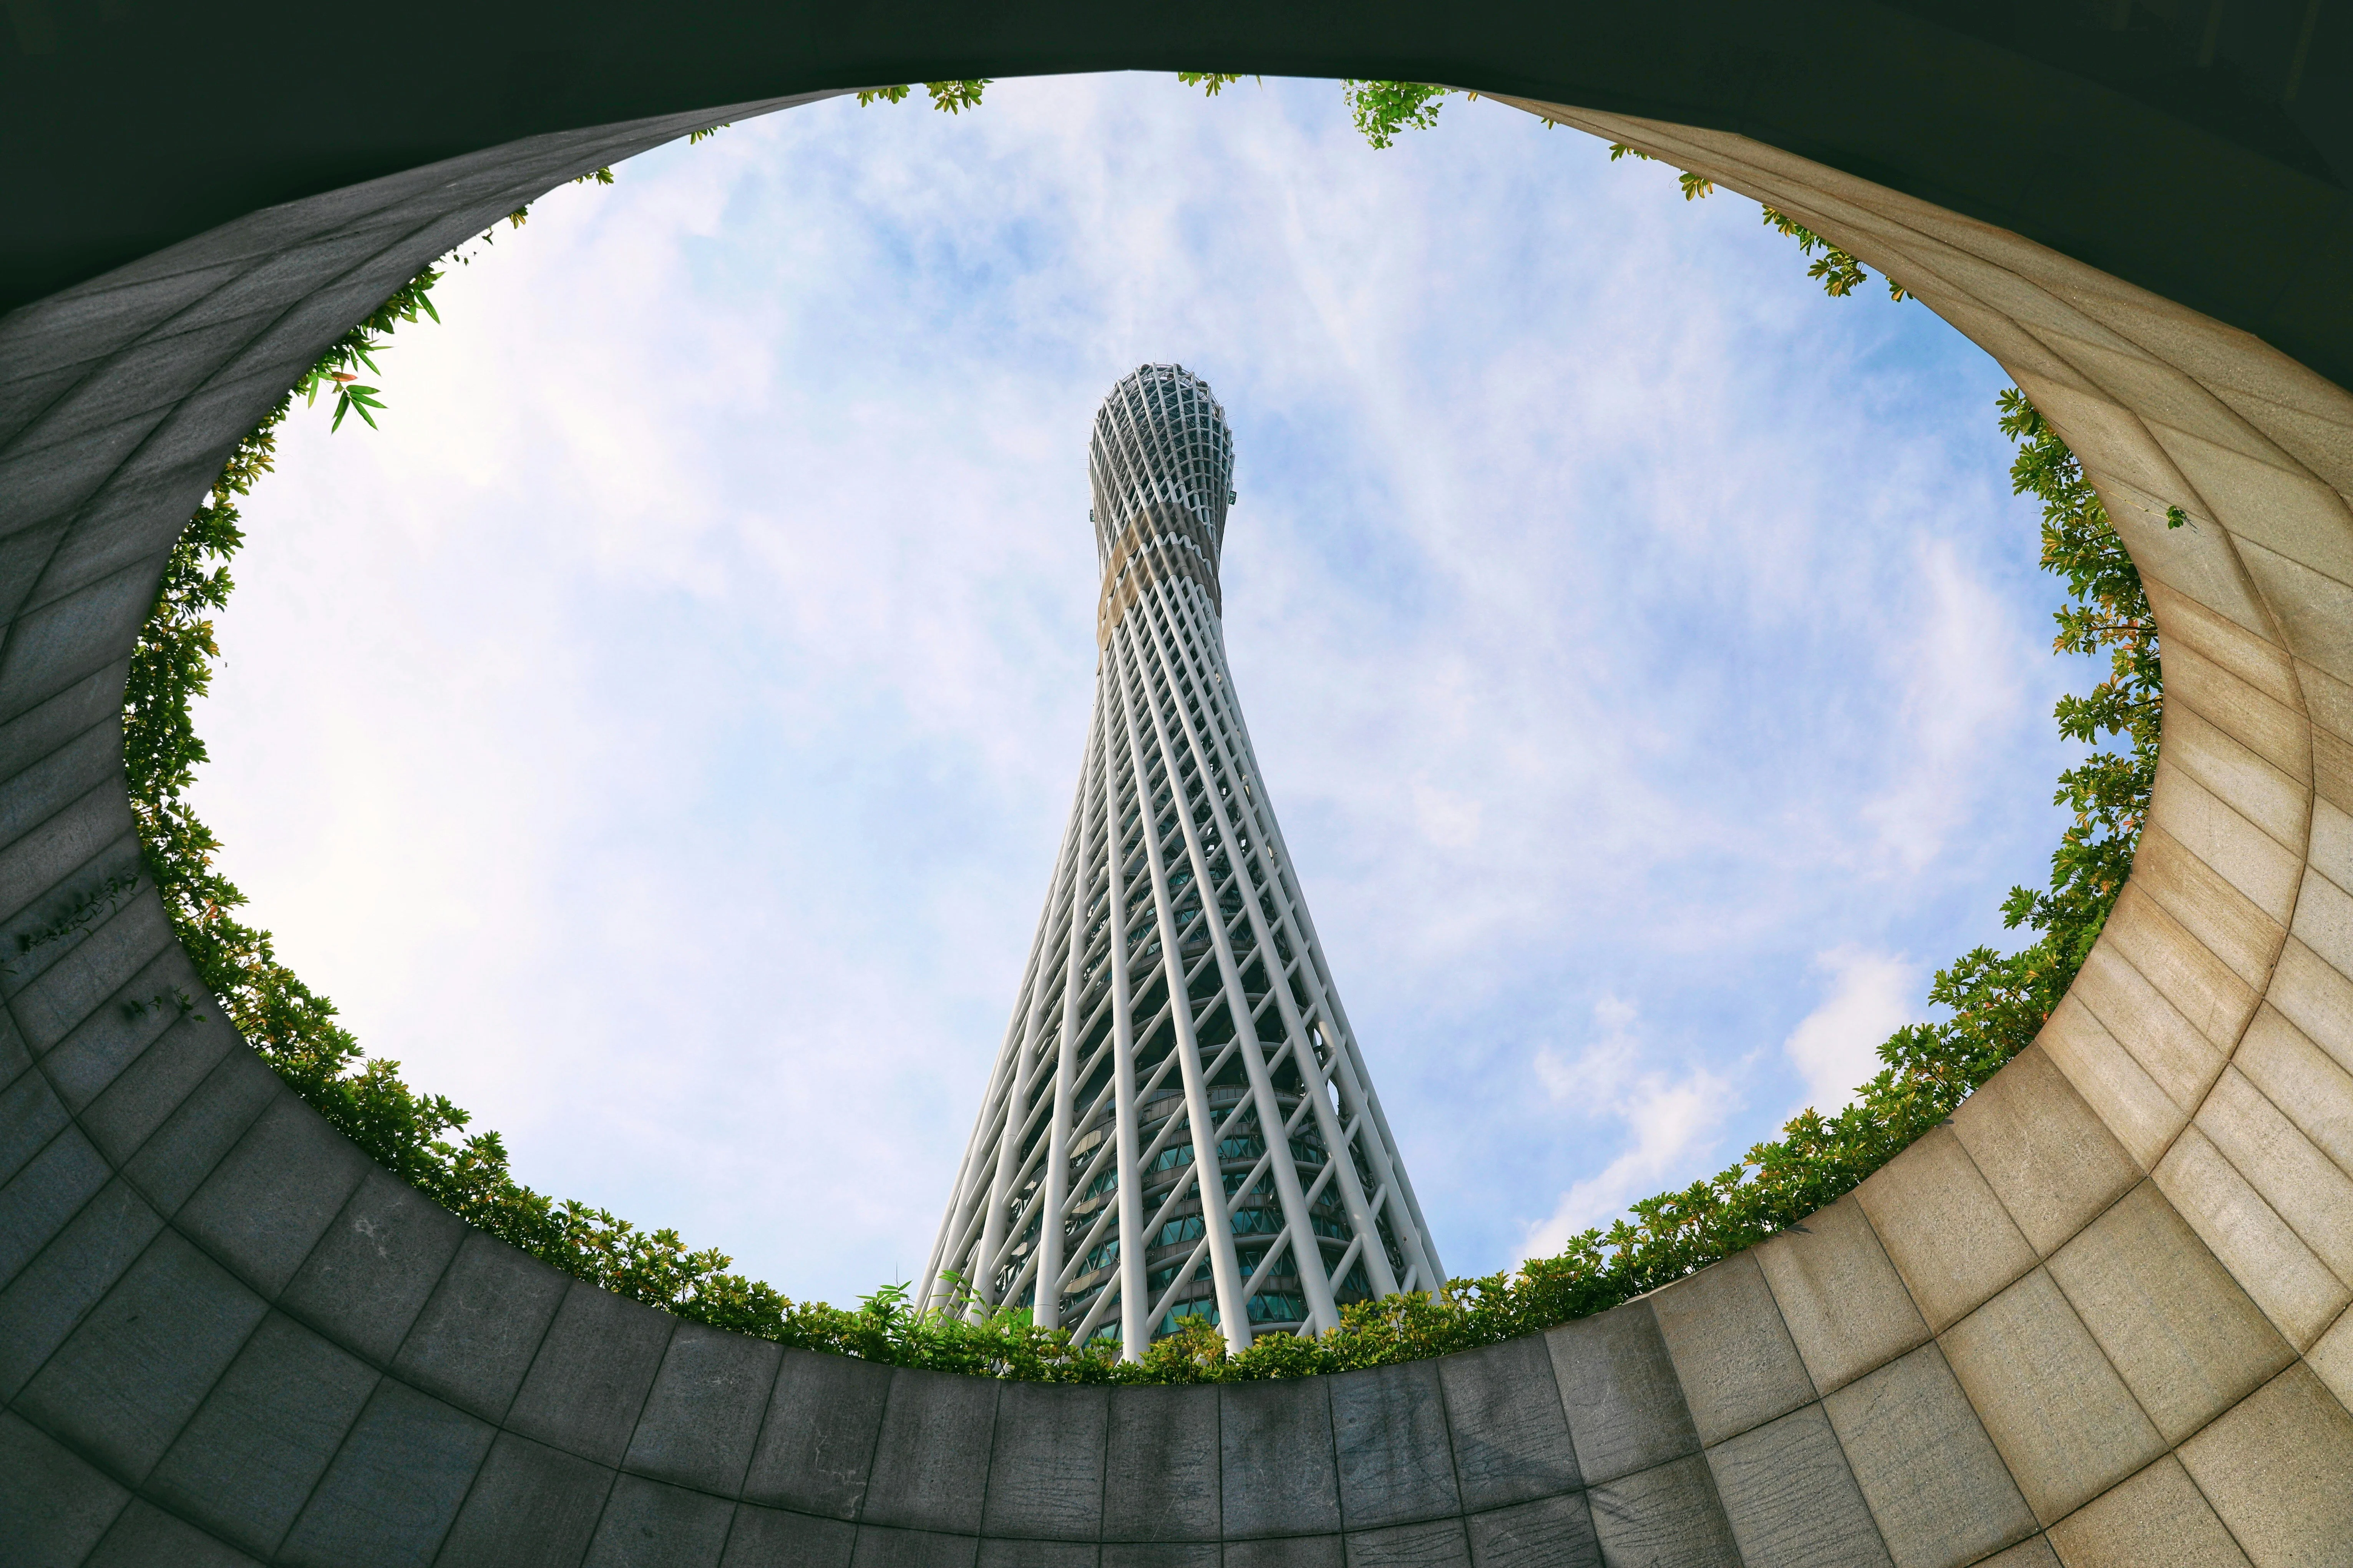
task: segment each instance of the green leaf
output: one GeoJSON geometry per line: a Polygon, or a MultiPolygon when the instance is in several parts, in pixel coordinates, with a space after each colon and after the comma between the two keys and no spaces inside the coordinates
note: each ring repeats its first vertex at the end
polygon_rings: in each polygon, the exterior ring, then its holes
{"type": "Polygon", "coordinates": [[[1435,127],[1440,104],[1450,89],[1431,84],[1389,81],[1347,79],[1343,82],[1344,100],[1347,103],[1356,127],[1375,150],[1391,147],[1397,136],[1407,130],[1428,130],[1435,127]]]}
{"type": "Polygon", "coordinates": [[[1227,87],[1238,83],[1241,79],[1240,75],[1206,72],[1179,71],[1176,77],[1181,84],[1200,87],[1207,97],[1215,98],[1227,87]]]}
{"type": "Polygon", "coordinates": [[[954,114],[967,109],[976,109],[981,103],[985,89],[989,85],[989,79],[925,82],[924,86],[935,110],[954,114]]]}

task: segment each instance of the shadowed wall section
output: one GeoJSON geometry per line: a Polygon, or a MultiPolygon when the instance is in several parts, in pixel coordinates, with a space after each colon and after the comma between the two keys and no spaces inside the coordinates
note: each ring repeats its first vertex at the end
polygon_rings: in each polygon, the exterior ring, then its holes
{"type": "MultiPolygon", "coordinates": [[[[1895,278],[2003,363],[2085,462],[2147,580],[2164,633],[2168,706],[2158,789],[2133,879],[2090,962],[2035,1047],[1856,1194],[1756,1250],[1609,1313],[1483,1352],[1323,1379],[1187,1389],[1062,1389],[882,1368],[704,1330],[566,1279],[464,1226],[382,1173],[297,1100],[217,1017],[125,1016],[124,1000],[198,984],[151,892],[9,964],[0,993],[0,1564],[1710,1564],[1926,1568],[2347,1563],[2353,1516],[2353,397],[2253,338],[2007,233],[1733,135],[1525,104],[1767,199],[1895,278]]],[[[117,714],[126,660],[169,546],[235,441],[327,343],[438,252],[564,178],[768,101],[532,140],[253,215],[0,321],[0,931],[32,931],[136,862],[117,714]]]]}

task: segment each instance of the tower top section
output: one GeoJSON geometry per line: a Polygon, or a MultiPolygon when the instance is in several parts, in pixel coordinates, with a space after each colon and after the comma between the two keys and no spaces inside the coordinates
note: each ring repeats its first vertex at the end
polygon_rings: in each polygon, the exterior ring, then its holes
{"type": "Polygon", "coordinates": [[[1205,591],[1213,613],[1221,610],[1219,563],[1228,509],[1233,501],[1231,430],[1207,382],[1176,364],[1145,364],[1117,382],[1096,414],[1089,456],[1094,534],[1103,574],[1098,620],[1099,643],[1107,643],[1111,632],[1148,583],[1172,576],[1188,578],[1205,591]]]}

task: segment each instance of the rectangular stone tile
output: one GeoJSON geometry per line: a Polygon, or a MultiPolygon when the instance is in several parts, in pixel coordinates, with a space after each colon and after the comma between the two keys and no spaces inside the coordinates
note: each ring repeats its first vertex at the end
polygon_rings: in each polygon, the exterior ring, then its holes
{"type": "Polygon", "coordinates": [[[1556,1328],[1546,1334],[1581,1473],[1588,1484],[1612,1479],[1698,1452],[1699,1440],[1650,1302],[1641,1300],[1556,1328]]]}
{"type": "Polygon", "coordinates": [[[1103,1530],[1105,1539],[1136,1542],[1215,1541],[1220,1533],[1221,1506],[1220,1488],[1219,1397],[1216,1386],[1120,1387],[1111,1390],[1103,1530]]]}
{"type": "Polygon", "coordinates": [[[1092,1542],[1102,1531],[1110,1389],[1008,1383],[1001,1392],[983,1522],[984,1535],[1092,1542]]]}
{"type": "Polygon", "coordinates": [[[2244,1568],[2247,1559],[2173,1455],[2168,1454],[2053,1526],[2050,1533],[2068,1568],[2244,1568]]]}
{"type": "Polygon", "coordinates": [[[2189,1474],[2247,1555],[2262,1568],[2276,1564],[2332,1563],[2342,1560],[2347,1542],[2353,1542],[2353,1491],[2343,1479],[2353,1473],[2353,1419],[2306,1366],[2294,1365],[2182,1446],[2179,1455],[2189,1474]]]}
{"type": "Polygon", "coordinates": [[[1654,1293],[1650,1299],[1702,1444],[1711,1445],[1788,1414],[1815,1398],[1815,1391],[1756,1257],[1746,1251],[1654,1293]]]}
{"type": "Polygon", "coordinates": [[[628,1445],[625,1468],[643,1476],[732,1498],[739,1493],[770,1398],[783,1352],[773,1343],[682,1321],[676,1329],[628,1445]]]}
{"type": "Polygon", "coordinates": [[[176,1001],[167,1010],[153,1001],[179,984],[184,967],[175,950],[162,947],[135,973],[122,976],[117,996],[79,1022],[47,1051],[43,1059],[45,1071],[68,1106],[78,1112],[86,1109],[118,1080],[177,1021],[176,1001]]]}
{"type": "Polygon", "coordinates": [[[366,1156],[290,1090],[272,1101],[175,1217],[175,1223],[262,1294],[273,1298],[282,1290],[372,1166],[366,1156]]]}
{"type": "MultiPolygon", "coordinates": [[[[215,1011],[206,1008],[203,1019],[190,1014],[164,1033],[80,1113],[80,1122],[92,1140],[118,1165],[126,1162],[177,1111],[230,1054],[246,1048],[230,1026],[215,1011]]],[[[164,963],[177,963],[178,953],[166,954],[164,963]]]]}
{"type": "Polygon", "coordinates": [[[1929,1340],[1930,1332],[1857,1201],[1851,1194],[1753,1249],[1794,1342],[1816,1386],[1827,1393],[1929,1340]]]}
{"type": "Polygon", "coordinates": [[[2291,927],[2292,934],[2341,976],[2353,969],[2353,896],[2314,869],[2305,875],[2291,927]]]}
{"type": "Polygon", "coordinates": [[[1353,1540],[1357,1531],[1460,1513],[1461,1506],[1454,1479],[1452,1457],[1438,1368],[1428,1360],[1335,1374],[1327,1381],[1339,1470],[1342,1516],[1353,1540]]]}
{"type": "Polygon", "coordinates": [[[1345,1541],[1346,1568],[1473,1568],[1464,1526],[1461,1519],[1445,1519],[1348,1533],[1345,1541]]]}
{"type": "Polygon", "coordinates": [[[857,1529],[851,1568],[976,1568],[977,1537],[863,1524],[857,1529]]]}
{"type": "MultiPolygon", "coordinates": [[[[142,421],[164,426],[175,403],[196,395],[211,372],[251,338],[257,330],[249,321],[232,324],[227,331],[173,330],[205,307],[200,304],[95,374],[82,377],[45,408],[37,420],[10,444],[10,457],[36,461],[47,457],[68,475],[79,466],[72,461],[77,446],[142,421]]],[[[136,447],[105,467],[101,489],[138,458],[136,447]]],[[[234,285],[215,294],[216,299],[235,291],[234,285]]]]}
{"type": "Polygon", "coordinates": [[[733,1517],[733,1503],[709,1495],[625,1473],[617,1478],[582,1568],[717,1568],[733,1517]]]}
{"type": "Polygon", "coordinates": [[[1101,1547],[1101,1568],[1220,1568],[1221,1549],[1216,1542],[1106,1542],[1101,1547]]]}
{"type": "Polygon", "coordinates": [[[2353,1296],[2196,1127],[2186,1130],[2153,1174],[2161,1192],[2293,1344],[2309,1345],[2353,1296]]]}
{"type": "Polygon", "coordinates": [[[259,1323],[266,1309],[258,1298],[174,1232],[165,1231],[32,1378],[16,1402],[18,1409],[126,1477],[143,1478],[159,1459],[259,1323]]]}
{"type": "Polygon", "coordinates": [[[381,1380],[362,1415],[281,1548],[277,1560],[288,1568],[426,1568],[439,1548],[491,1444],[493,1428],[394,1379],[381,1380]]]}
{"type": "Polygon", "coordinates": [[[1098,1568],[1100,1549],[1095,1542],[981,1538],[975,1568],[1098,1568]]]}
{"type": "Polygon", "coordinates": [[[2332,484],[2341,493],[2353,492],[2353,475],[2348,475],[2345,463],[2345,434],[2343,425],[2328,414],[2288,405],[2245,386],[2211,377],[2201,367],[2197,371],[2217,395],[2318,477],[2332,484]]]}
{"type": "MultiPolygon", "coordinates": [[[[2268,699],[2281,715],[2295,718],[2304,700],[2290,658],[2282,649],[2189,597],[2160,585],[2149,591],[2150,603],[2163,619],[2167,649],[2184,648],[2203,663],[2268,699]]],[[[2216,689],[2216,705],[2229,710],[2244,705],[2247,694],[2235,685],[2216,689]]],[[[2282,742],[2292,739],[2293,731],[2283,726],[2276,731],[2282,742]]]]}
{"type": "Polygon", "coordinates": [[[32,1068],[32,1058],[19,1033],[6,1018],[4,1011],[0,1011],[0,1081],[13,1084],[32,1068]]]}
{"type": "Polygon", "coordinates": [[[892,1369],[844,1356],[788,1350],[784,1355],[767,1414],[743,1491],[746,1500],[842,1520],[855,1520],[864,1499],[892,1377],[892,1369]]]}
{"type": "Polygon", "coordinates": [[[1343,1568],[1345,1558],[1342,1539],[1335,1535],[1282,1537],[1229,1542],[1224,1548],[1223,1560],[1226,1568],[1343,1568]]]}
{"type": "Polygon", "coordinates": [[[1823,1405],[1896,1568],[1960,1568],[2035,1531],[2036,1521],[1936,1345],[1931,1342],[1827,1397],[1823,1405]]]}
{"type": "MultiPolygon", "coordinates": [[[[192,406],[164,419],[127,468],[114,475],[77,515],[25,593],[23,611],[42,609],[90,584],[101,582],[120,572],[153,571],[169,549],[195,497],[203,495],[219,471],[229,447],[225,444],[205,452],[196,444],[207,435],[204,409],[192,406]]],[[[109,652],[101,643],[83,649],[84,659],[109,652]]]]}
{"type": "Polygon", "coordinates": [[[2072,993],[2059,1002],[2035,1040],[2141,1168],[2153,1168],[2189,1115],[2165,1094],[2147,1070],[2109,1035],[2105,1026],[2072,993]]]}
{"type": "Polygon", "coordinates": [[[0,1283],[11,1279],[41,1251],[80,1209],[106,1185],[111,1174],[105,1163],[77,1129],[69,1129],[55,1138],[0,1187],[0,1283]]]}
{"type": "MultiPolygon", "coordinates": [[[[2137,339],[2136,347],[2119,350],[2098,339],[2071,336],[2059,340],[2066,357],[2118,402],[2129,409],[2192,480],[2220,474],[2239,475],[2256,468],[2263,477],[2252,482],[2262,490],[2299,481],[2309,488],[2314,483],[2284,453],[2162,353],[2145,353],[2149,339],[2132,329],[2142,324],[2110,310],[2085,310],[2104,329],[2123,326],[2123,335],[2137,339]]],[[[2083,293],[2070,293],[2068,302],[2083,310],[2087,302],[2083,293]]]]}
{"type": "Polygon", "coordinates": [[[893,1371],[861,1522],[974,1534],[981,1521],[999,1392],[996,1380],[902,1368],[893,1371]]]}
{"type": "Polygon", "coordinates": [[[2309,840],[2306,847],[2310,867],[2342,889],[2353,883],[2353,814],[2323,798],[2312,802],[2309,840]]]}
{"type": "Polygon", "coordinates": [[[2297,938],[2292,937],[2284,947],[2265,1000],[2342,1068],[2353,1073],[2353,983],[2297,938]]]}
{"type": "Polygon", "coordinates": [[[279,1305],[331,1337],[382,1363],[390,1363],[465,1238],[467,1226],[418,1191],[373,1165],[280,1297],[279,1305]]]}
{"type": "Polygon", "coordinates": [[[1955,1135],[2036,1253],[2046,1257],[2139,1181],[2142,1172],[2038,1045],[2022,1052],[1962,1105],[1952,1119],[1955,1135]]]}
{"type": "Polygon", "coordinates": [[[1982,1568],[2063,1568],[2063,1564],[2045,1536],[2038,1535],[1982,1561],[1982,1568]]]}
{"type": "Polygon", "coordinates": [[[264,1110],[285,1091],[283,1081],[250,1051],[241,1047],[227,1051],[190,1096],[121,1167],[123,1174],[164,1213],[176,1213],[264,1110]]]}
{"type": "MultiPolygon", "coordinates": [[[[0,788],[8,798],[0,807],[0,836],[12,838],[37,825],[104,781],[121,776],[122,770],[122,732],[119,704],[111,712],[90,700],[98,678],[86,676],[0,728],[0,767],[11,770],[0,788]]],[[[47,531],[30,531],[21,537],[30,545],[47,531]]],[[[117,676],[128,667],[119,661],[107,668],[117,676]]],[[[7,564],[33,566],[35,562],[11,559],[7,564]]],[[[15,557],[13,537],[4,555],[15,557]]]]}
{"type": "MultiPolygon", "coordinates": [[[[111,875],[133,873],[140,866],[136,826],[121,787],[110,781],[97,785],[90,793],[33,831],[0,847],[0,909],[16,912],[6,922],[8,937],[31,930],[61,910],[27,909],[27,904],[59,891],[60,879],[87,875],[94,886],[111,875]]],[[[26,1042],[37,1051],[47,1043],[26,1042]]],[[[58,900],[69,908],[72,900],[58,900]]]]}
{"type": "Polygon", "coordinates": [[[591,1541],[616,1475],[608,1468],[507,1432],[498,1434],[436,1561],[436,1568],[576,1568],[591,1541]]]}
{"type": "Polygon", "coordinates": [[[2265,1099],[2275,1106],[2341,1170],[2353,1170],[2353,1077],[2267,1002],[2259,1011],[2232,1063],[2265,1099]]]}
{"type": "Polygon", "coordinates": [[[81,1563],[131,1500],[124,1489],[91,1466],[13,1413],[0,1409],[0,1518],[9,1521],[6,1548],[14,1560],[28,1567],[81,1563]]]}
{"type": "Polygon", "coordinates": [[[1741,1560],[1704,1457],[1690,1457],[1594,1486],[1585,1495],[1606,1563],[1670,1563],[1693,1568],[1740,1568],[1741,1560]]]}
{"type": "Polygon", "coordinates": [[[2069,995],[2082,1004],[2181,1110],[2193,1111],[2225,1061],[2225,1051],[2189,1023],[2127,961],[2103,943],[2088,956],[2069,995]]]}
{"type": "Polygon", "coordinates": [[[738,1505],[721,1568],[849,1568],[858,1530],[849,1522],[763,1508],[747,1503],[738,1505]]]}
{"type": "Polygon", "coordinates": [[[2305,1353],[2306,1362],[2344,1405],[2353,1409],[2353,1312],[2340,1314],[2305,1353]]]}
{"type": "Polygon", "coordinates": [[[2340,1280],[2353,1277],[2353,1181],[2233,1068],[2224,1073],[2195,1120],[2198,1128],[2340,1280]]]}
{"type": "Polygon", "coordinates": [[[2143,1184],[2052,1259],[2048,1270],[2137,1399],[2168,1442],[2179,1442],[2280,1370],[2295,1352],[2152,1184],[2143,1184]]]}
{"type": "Polygon", "coordinates": [[[1858,1188],[1855,1196],[1930,1327],[1940,1331],[2033,1267],[2036,1256],[1950,1129],[1934,1128],[1858,1188]]]}
{"type": "Polygon", "coordinates": [[[575,1279],[567,1291],[504,1420],[509,1429],[605,1465],[619,1464],[678,1319],[575,1279]]]}
{"type": "Polygon", "coordinates": [[[2038,1269],[1941,1336],[1947,1361],[2038,1518],[2048,1525],[2147,1463],[2164,1448],[2164,1441],[2044,1269],[2038,1269]]]}
{"type": "MultiPolygon", "coordinates": [[[[84,784],[120,771],[122,690],[129,668],[128,658],[121,658],[0,726],[0,766],[12,778],[38,768],[46,773],[58,767],[60,754],[78,746],[99,744],[103,763],[90,775],[84,784]]],[[[44,795],[35,815],[19,815],[16,805],[0,810],[0,836],[13,837],[65,804],[63,799],[44,795]]]]}
{"type": "Polygon", "coordinates": [[[151,889],[132,894],[113,914],[103,916],[79,936],[63,938],[47,949],[19,954],[10,962],[17,976],[47,963],[9,997],[10,1010],[32,1051],[41,1057],[58,1046],[93,1013],[109,1004],[122,984],[172,942],[167,922],[151,889]]]}
{"type": "Polygon", "coordinates": [[[468,1233],[408,1331],[392,1363],[395,1373],[408,1383],[486,1419],[502,1421],[572,1282],[547,1266],[482,1233],[468,1233]]]}
{"type": "Polygon", "coordinates": [[[1828,1419],[1819,1405],[1810,1405],[1710,1448],[1706,1454],[1722,1504],[1746,1568],[1863,1568],[1891,1562],[1828,1419]]]}
{"type": "MultiPolygon", "coordinates": [[[[138,901],[148,881],[138,828],[119,776],[98,781],[83,795],[0,847],[0,987],[13,995],[70,952],[113,911],[138,901]]],[[[40,1055],[55,1035],[26,1037],[27,1048],[40,1055]]]]}
{"type": "MultiPolygon", "coordinates": [[[[2144,832],[2130,883],[2136,898],[2146,897],[2183,933],[2229,971],[2240,986],[2262,989],[2285,935],[2284,923],[2260,910],[2213,869],[2159,827],[2144,832]]],[[[2231,985],[2220,994],[2227,1004],[2242,1006],[2245,992],[2231,985]]]]}
{"type": "Polygon", "coordinates": [[[2342,808],[2353,808],[2353,743],[2330,731],[2316,727],[2312,731],[2316,801],[2325,800],[2342,808]]]}
{"type": "MultiPolygon", "coordinates": [[[[13,431],[36,421],[44,411],[70,392],[97,366],[97,359],[79,356],[73,363],[34,368],[28,364],[23,373],[0,376],[0,428],[13,431]]],[[[0,347],[14,361],[14,343],[0,347]]],[[[10,581],[21,580],[22,573],[10,572],[10,581]]]]}
{"type": "Polygon", "coordinates": [[[1484,1348],[1438,1358],[1436,1364],[1445,1399],[1458,1485],[1465,1510],[1477,1510],[1561,1493],[1581,1485],[1565,1413],[1544,1339],[1532,1333],[1484,1348]]]}
{"type": "Polygon", "coordinates": [[[2173,423],[2158,417],[2147,422],[2198,489],[2214,504],[2226,528],[2341,577],[2353,575],[2353,529],[2347,525],[2345,500],[2271,443],[2235,420],[2231,429],[2208,421],[2173,423]]]}
{"type": "Polygon", "coordinates": [[[149,1477],[145,1495],[262,1558],[273,1552],[339,1447],[378,1381],[376,1372],[280,1314],[266,1318],[149,1477]]]}
{"type": "Polygon", "coordinates": [[[2296,683],[2316,733],[2331,732],[2339,737],[2353,737],[2353,685],[2303,659],[2293,659],[2296,683]]]}
{"type": "Polygon", "coordinates": [[[2344,613],[2353,606],[2353,591],[2338,579],[2242,536],[2235,542],[2241,560],[2270,602],[2299,661],[2312,663],[2341,679],[2353,679],[2353,643],[2344,632],[2344,613]]]}
{"type": "MultiPolygon", "coordinates": [[[[2163,752],[2170,764],[2179,768],[2292,853],[2303,849],[2309,822],[2311,793],[2305,769],[2284,769],[2236,737],[2245,717],[2225,710],[2211,714],[2193,701],[2176,700],[2165,704],[2163,752]]],[[[2271,704],[2268,716],[2278,729],[2271,742],[2299,761],[2308,721],[2292,710],[2271,704]]]]}
{"type": "Polygon", "coordinates": [[[0,1292],[0,1398],[13,1398],[81,1321],[132,1267],[163,1226],[161,1218],[119,1179],[100,1189],[0,1292]]]}
{"type": "Polygon", "coordinates": [[[1220,1486],[1224,1535],[1229,1539],[1228,1560],[1232,1561],[1231,1541],[1252,1536],[1331,1534],[1335,1551],[1341,1521],[1330,1409],[1324,1380],[1219,1384],[1220,1420],[1220,1486]]]}
{"type": "Polygon", "coordinates": [[[25,1071],[0,1092],[0,1184],[9,1181],[68,1124],[67,1111],[41,1075],[25,1071]]]}
{"type": "MultiPolygon", "coordinates": [[[[2130,880],[2103,930],[2103,947],[2111,948],[2213,1047],[2226,1051],[2241,1031],[2257,999],[2256,986],[2242,976],[2229,961],[2130,880]]],[[[2246,908],[2234,920],[2232,952],[2238,962],[2264,973],[2284,938],[2286,903],[2276,914],[2246,908]]],[[[2189,882],[2187,857],[2173,862],[2189,882]]],[[[2261,839],[2268,855],[2277,849],[2267,837],[2261,839]]],[[[2224,870],[2198,856],[2211,869],[2224,870]]],[[[2286,896],[2292,900],[2295,891],[2292,880],[2286,896]]]]}
{"type": "Polygon", "coordinates": [[[133,1498],[80,1568],[154,1568],[161,1563],[172,1568],[257,1568],[258,1560],[145,1501],[133,1498]]]}
{"type": "MultiPolygon", "coordinates": [[[[121,773],[121,690],[129,659],[119,657],[100,666],[0,724],[0,771],[5,771],[8,803],[0,808],[0,838],[13,839],[36,827],[91,788],[121,773]]],[[[69,524],[57,518],[39,521],[17,511],[10,519],[0,549],[10,600],[0,618],[10,617],[34,586],[51,553],[77,525],[87,525],[89,513],[69,524]]]]}
{"type": "Polygon", "coordinates": [[[1575,1492],[1472,1514],[1465,1521],[1475,1568],[1602,1568],[1601,1550],[1584,1493],[1575,1492]]]}
{"type": "MultiPolygon", "coordinates": [[[[5,965],[0,982],[9,994],[12,1014],[34,1055],[44,1056],[117,992],[122,983],[173,942],[168,922],[141,868],[119,863],[114,853],[83,857],[58,868],[58,879],[34,890],[27,905],[5,919],[5,965]]],[[[110,778],[90,787],[120,796],[121,784],[110,778]]]]}

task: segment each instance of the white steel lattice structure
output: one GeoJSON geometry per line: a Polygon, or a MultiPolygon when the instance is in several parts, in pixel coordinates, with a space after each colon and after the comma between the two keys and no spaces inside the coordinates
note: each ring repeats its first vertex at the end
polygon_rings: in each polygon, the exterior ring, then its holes
{"type": "Polygon", "coordinates": [[[1443,1271],[1301,896],[1236,700],[1222,641],[1219,563],[1231,489],[1231,433],[1206,383],[1176,365],[1146,365],[1119,382],[1097,414],[1090,452],[1093,525],[1102,568],[1096,698],[1077,795],[1015,1011],[926,1270],[930,1305],[948,1300],[950,1274],[972,1286],[978,1306],[1029,1306],[1040,1325],[1118,1340],[1131,1356],[1188,1314],[1208,1318],[1238,1349],[1258,1330],[1323,1330],[1347,1301],[1441,1283],[1443,1271]]]}

